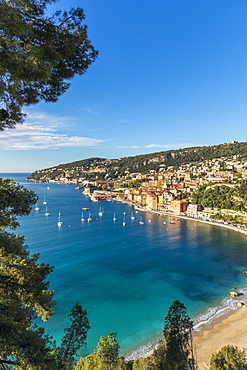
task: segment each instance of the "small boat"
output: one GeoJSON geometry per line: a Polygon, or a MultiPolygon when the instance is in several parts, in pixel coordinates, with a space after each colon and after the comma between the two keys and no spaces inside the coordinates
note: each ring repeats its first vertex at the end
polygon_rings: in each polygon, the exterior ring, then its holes
{"type": "Polygon", "coordinates": [[[50,216],[50,214],[48,212],[48,207],[46,205],[46,211],[44,215],[46,216],[50,216]]]}
{"type": "Polygon", "coordinates": [[[100,216],[102,216],[104,214],[104,210],[103,207],[100,207],[98,214],[100,216]]]}
{"type": "Polygon", "coordinates": [[[142,217],[140,217],[140,219],[139,224],[142,225],[145,223],[142,221],[142,217]]]}
{"type": "Polygon", "coordinates": [[[126,213],[124,211],[123,216],[123,226],[127,225],[126,224],[125,217],[126,213]]]}
{"type": "Polygon", "coordinates": [[[84,216],[82,211],[81,220],[81,222],[85,222],[84,216]]]}
{"type": "Polygon", "coordinates": [[[114,212],[113,221],[116,221],[117,220],[116,215],[114,212]]]}
{"type": "Polygon", "coordinates": [[[39,211],[41,209],[38,207],[38,203],[36,203],[35,210],[35,211],[39,211]]]}
{"type": "Polygon", "coordinates": [[[175,224],[175,222],[171,221],[170,220],[170,224],[175,224]]]}
{"type": "Polygon", "coordinates": [[[90,212],[89,211],[89,215],[87,220],[88,222],[92,222],[92,220],[90,212]]]}
{"type": "Polygon", "coordinates": [[[58,219],[57,226],[60,227],[62,226],[62,222],[60,218],[61,215],[60,210],[58,214],[58,219]]]}
{"type": "Polygon", "coordinates": [[[165,220],[163,223],[164,224],[166,224],[165,220]]]}
{"type": "Polygon", "coordinates": [[[133,221],[135,218],[134,213],[132,211],[131,218],[133,221]]]}
{"type": "Polygon", "coordinates": [[[88,210],[90,209],[85,207],[83,208],[81,209],[83,210],[88,210]]]}
{"type": "Polygon", "coordinates": [[[46,205],[47,203],[45,196],[44,199],[43,204],[46,205]]]}
{"type": "Polygon", "coordinates": [[[48,191],[50,188],[51,187],[47,187],[48,191]]]}

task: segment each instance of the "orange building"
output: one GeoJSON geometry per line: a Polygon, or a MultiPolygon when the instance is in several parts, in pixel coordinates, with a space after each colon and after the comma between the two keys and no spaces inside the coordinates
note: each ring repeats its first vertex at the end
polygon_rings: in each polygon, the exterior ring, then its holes
{"type": "Polygon", "coordinates": [[[169,206],[170,211],[174,212],[174,213],[179,215],[181,213],[186,212],[188,204],[188,202],[184,200],[172,200],[170,204],[170,208],[169,206]]]}

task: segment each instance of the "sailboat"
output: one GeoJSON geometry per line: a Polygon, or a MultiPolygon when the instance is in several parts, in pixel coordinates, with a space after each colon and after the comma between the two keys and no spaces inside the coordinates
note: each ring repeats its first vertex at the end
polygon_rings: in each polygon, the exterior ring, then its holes
{"type": "Polygon", "coordinates": [[[84,216],[82,211],[81,220],[81,222],[85,222],[84,216]]]}
{"type": "Polygon", "coordinates": [[[47,203],[45,196],[44,195],[44,199],[43,204],[46,205],[47,203]]]}
{"type": "Polygon", "coordinates": [[[59,210],[58,217],[58,219],[57,226],[60,227],[62,226],[62,223],[60,219],[61,214],[59,210]]]}
{"type": "Polygon", "coordinates": [[[38,203],[36,203],[35,210],[35,211],[39,211],[41,209],[38,207],[38,203]]]}
{"type": "Polygon", "coordinates": [[[126,224],[125,217],[126,213],[124,211],[123,216],[123,226],[127,225],[126,224]]]}
{"type": "Polygon", "coordinates": [[[116,221],[117,220],[116,215],[114,212],[113,221],[116,221]]]}
{"type": "Polygon", "coordinates": [[[90,212],[89,211],[89,216],[87,220],[89,222],[93,221],[92,220],[90,212]]]}
{"type": "Polygon", "coordinates": [[[104,214],[104,210],[103,207],[100,207],[98,214],[100,216],[102,216],[104,214]]]}
{"type": "Polygon", "coordinates": [[[140,219],[139,224],[142,225],[145,223],[142,221],[142,217],[140,217],[140,219]]]}
{"type": "Polygon", "coordinates": [[[133,211],[132,210],[131,219],[134,220],[135,218],[133,211]]]}
{"type": "Polygon", "coordinates": [[[46,216],[50,216],[50,214],[48,212],[48,207],[46,205],[46,211],[44,215],[46,216]]]}

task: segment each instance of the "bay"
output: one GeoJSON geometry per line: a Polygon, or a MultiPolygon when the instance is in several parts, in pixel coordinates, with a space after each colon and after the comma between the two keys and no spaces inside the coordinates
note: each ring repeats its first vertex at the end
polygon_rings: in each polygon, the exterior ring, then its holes
{"type": "MultiPolygon", "coordinates": [[[[25,236],[31,254],[40,252],[40,261],[55,266],[54,270],[49,276],[50,288],[55,290],[56,303],[54,316],[45,324],[41,323],[59,344],[64,328],[70,326],[68,314],[77,301],[87,310],[91,328],[88,334],[88,346],[80,351],[83,356],[93,352],[101,335],[106,336],[115,332],[123,354],[129,353],[144,345],[154,338],[161,336],[164,318],[173,301],[177,299],[184,303],[190,316],[197,322],[204,320],[228,307],[234,308],[236,301],[227,294],[236,288],[243,293],[242,300],[246,299],[246,276],[240,272],[247,267],[247,259],[246,236],[230,230],[181,219],[173,224],[169,224],[170,218],[147,212],[136,212],[133,207],[117,202],[106,202],[95,203],[81,193],[81,189],[75,189],[75,185],[36,183],[25,180],[28,174],[3,174],[0,176],[12,178],[28,189],[34,190],[39,197],[39,211],[32,210],[31,215],[19,218],[20,226],[15,232],[25,236]],[[81,223],[81,212],[84,207],[89,208],[92,219],[91,223],[81,223]],[[50,217],[44,215],[46,210],[42,200],[45,196],[50,217]],[[57,226],[58,212],[61,212],[62,227],[57,226]],[[104,207],[103,217],[98,215],[100,205],[104,207]],[[126,226],[122,225],[124,211],[126,214],[126,226]],[[138,224],[141,215],[145,225],[138,224]],[[133,210],[136,220],[130,219],[133,210]],[[112,221],[115,212],[117,221],[112,221]]],[[[88,211],[84,211],[84,217],[88,218],[88,211]]]]}

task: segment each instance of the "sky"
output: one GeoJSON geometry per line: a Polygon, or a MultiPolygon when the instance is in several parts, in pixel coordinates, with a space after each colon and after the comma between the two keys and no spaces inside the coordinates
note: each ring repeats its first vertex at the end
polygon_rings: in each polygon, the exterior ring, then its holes
{"type": "Polygon", "coordinates": [[[246,141],[247,124],[247,0],[241,0],[97,0],[60,0],[52,8],[67,9],[78,6],[84,9],[89,39],[100,54],[84,75],[73,78],[69,90],[59,98],[57,103],[41,103],[28,107],[26,122],[15,129],[10,129],[0,132],[0,172],[32,172],[37,170],[91,157],[118,158],[187,147],[219,144],[231,141],[246,141]]]}

